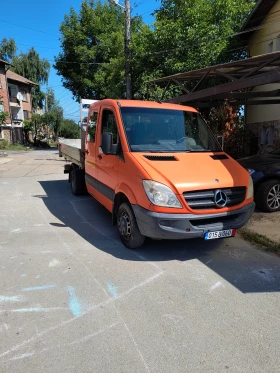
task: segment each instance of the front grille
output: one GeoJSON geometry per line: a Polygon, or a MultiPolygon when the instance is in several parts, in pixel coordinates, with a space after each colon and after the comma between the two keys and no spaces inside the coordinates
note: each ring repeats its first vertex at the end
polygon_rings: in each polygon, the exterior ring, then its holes
{"type": "Polygon", "coordinates": [[[184,198],[191,209],[196,210],[200,210],[219,209],[216,204],[214,199],[216,190],[224,192],[227,196],[227,203],[225,207],[230,207],[235,206],[243,202],[245,198],[246,192],[246,187],[234,187],[232,188],[217,189],[209,190],[204,190],[191,192],[187,192],[183,193],[184,198]]]}

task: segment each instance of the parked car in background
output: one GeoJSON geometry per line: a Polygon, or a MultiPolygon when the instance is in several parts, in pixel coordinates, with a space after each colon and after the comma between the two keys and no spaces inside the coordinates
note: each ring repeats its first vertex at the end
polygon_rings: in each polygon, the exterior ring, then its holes
{"type": "Polygon", "coordinates": [[[264,155],[262,155],[249,157],[241,159],[238,161],[242,166],[246,168],[251,175],[254,183],[255,193],[255,200],[257,207],[264,211],[271,212],[280,211],[280,148],[279,148],[269,153],[264,155]]]}

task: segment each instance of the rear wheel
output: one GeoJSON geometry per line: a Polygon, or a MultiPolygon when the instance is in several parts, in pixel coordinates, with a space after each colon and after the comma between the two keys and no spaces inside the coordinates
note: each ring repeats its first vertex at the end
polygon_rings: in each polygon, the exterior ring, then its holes
{"type": "Polygon", "coordinates": [[[72,193],[76,196],[84,194],[86,192],[85,181],[84,171],[76,167],[72,167],[70,173],[70,180],[72,193]]]}
{"type": "Polygon", "coordinates": [[[262,210],[269,212],[273,212],[278,211],[280,210],[280,180],[268,180],[260,185],[257,192],[256,199],[256,203],[258,207],[262,210]]]}
{"type": "Polygon", "coordinates": [[[122,203],[119,207],[117,214],[117,224],[120,236],[121,241],[127,248],[131,249],[135,249],[140,247],[144,244],[145,238],[140,232],[137,223],[136,219],[132,210],[128,203],[122,203]]]}

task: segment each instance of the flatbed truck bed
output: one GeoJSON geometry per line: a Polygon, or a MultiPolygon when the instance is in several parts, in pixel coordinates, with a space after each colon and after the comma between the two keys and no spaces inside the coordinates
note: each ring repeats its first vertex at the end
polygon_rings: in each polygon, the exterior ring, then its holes
{"type": "Polygon", "coordinates": [[[62,139],[60,140],[59,141],[59,156],[64,158],[68,161],[72,162],[78,166],[82,169],[84,169],[84,161],[85,159],[84,152],[82,149],[82,144],[81,139],[62,139]]]}

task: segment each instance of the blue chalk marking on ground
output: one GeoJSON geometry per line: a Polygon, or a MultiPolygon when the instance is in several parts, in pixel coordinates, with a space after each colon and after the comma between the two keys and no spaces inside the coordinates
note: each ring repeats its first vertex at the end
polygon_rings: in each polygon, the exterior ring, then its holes
{"type": "Polygon", "coordinates": [[[25,288],[21,291],[29,291],[44,290],[56,288],[56,285],[54,285],[50,284],[52,285],[47,285],[33,287],[25,288]]]}
{"type": "Polygon", "coordinates": [[[81,305],[76,295],[74,287],[70,286],[68,288],[69,300],[68,305],[69,303],[69,307],[73,315],[73,316],[77,317],[80,316],[81,312],[81,305]]]}
{"type": "Polygon", "coordinates": [[[22,299],[21,298],[20,296],[0,296],[0,302],[18,302],[22,299]]]}
{"type": "Polygon", "coordinates": [[[114,298],[118,298],[117,288],[114,286],[116,285],[114,285],[108,281],[107,280],[106,285],[108,289],[108,290],[112,296],[114,298]]]}

